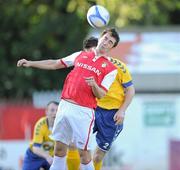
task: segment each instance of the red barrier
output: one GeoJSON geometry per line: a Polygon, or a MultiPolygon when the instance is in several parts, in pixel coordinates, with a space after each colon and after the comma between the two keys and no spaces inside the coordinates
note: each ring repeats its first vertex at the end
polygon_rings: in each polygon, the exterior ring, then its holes
{"type": "Polygon", "coordinates": [[[9,104],[5,105],[0,105],[0,140],[7,140],[26,139],[30,139],[32,136],[34,126],[36,122],[40,117],[44,116],[44,109],[39,109],[35,108],[31,105],[16,105],[9,104]]]}

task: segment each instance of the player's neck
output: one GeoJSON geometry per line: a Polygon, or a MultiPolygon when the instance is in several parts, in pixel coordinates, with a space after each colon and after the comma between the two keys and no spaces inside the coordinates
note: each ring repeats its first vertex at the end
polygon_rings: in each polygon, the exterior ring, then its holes
{"type": "Polygon", "coordinates": [[[53,127],[53,123],[54,121],[52,119],[48,118],[47,117],[48,127],[49,128],[53,127]]]}
{"type": "Polygon", "coordinates": [[[100,50],[96,48],[95,51],[95,55],[98,56],[102,56],[106,57],[107,56],[107,52],[103,50],[100,50]]]}

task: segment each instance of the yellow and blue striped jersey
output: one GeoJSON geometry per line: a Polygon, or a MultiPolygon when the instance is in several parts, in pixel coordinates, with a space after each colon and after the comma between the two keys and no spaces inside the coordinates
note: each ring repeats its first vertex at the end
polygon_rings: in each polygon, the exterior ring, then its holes
{"type": "Polygon", "coordinates": [[[49,130],[48,126],[47,119],[46,117],[41,117],[43,118],[39,119],[35,125],[34,129],[33,138],[33,139],[30,145],[30,149],[32,150],[32,147],[35,146],[41,147],[43,150],[47,152],[52,156],[54,155],[54,144],[53,140],[49,137],[53,131],[49,130]]]}
{"type": "Polygon", "coordinates": [[[117,59],[111,58],[111,62],[117,67],[118,72],[116,78],[112,84],[109,90],[103,98],[99,99],[97,99],[97,105],[102,108],[110,110],[111,109],[119,109],[123,102],[124,102],[125,94],[124,89],[132,85],[132,78],[130,73],[128,69],[124,63],[117,59]]]}

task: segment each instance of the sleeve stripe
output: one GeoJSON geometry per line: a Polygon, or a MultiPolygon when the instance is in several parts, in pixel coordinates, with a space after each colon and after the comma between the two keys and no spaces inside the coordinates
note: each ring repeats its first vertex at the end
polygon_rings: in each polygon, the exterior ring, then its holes
{"type": "Polygon", "coordinates": [[[101,85],[100,86],[101,88],[107,92],[108,90],[108,89],[101,85]]]}
{"type": "Polygon", "coordinates": [[[43,144],[35,143],[34,143],[33,146],[35,146],[39,147],[43,144]]]}
{"type": "Polygon", "coordinates": [[[132,81],[128,81],[130,82],[124,83],[122,84],[124,88],[126,88],[132,85],[133,85],[132,81]]]}
{"type": "Polygon", "coordinates": [[[65,62],[61,59],[60,62],[66,67],[68,67],[65,62]]]}

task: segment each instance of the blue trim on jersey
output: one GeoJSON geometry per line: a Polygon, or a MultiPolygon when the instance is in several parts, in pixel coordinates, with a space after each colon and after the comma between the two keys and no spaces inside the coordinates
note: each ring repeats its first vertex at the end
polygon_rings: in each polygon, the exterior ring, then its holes
{"type": "Polygon", "coordinates": [[[124,88],[126,88],[134,84],[132,83],[134,82],[130,81],[126,83],[124,83],[122,84],[124,88]]]}
{"type": "Polygon", "coordinates": [[[42,144],[36,143],[34,143],[33,146],[40,147],[41,147],[42,144]]]}
{"type": "Polygon", "coordinates": [[[50,164],[43,158],[33,153],[30,149],[29,147],[27,150],[24,158],[22,170],[39,170],[40,168],[44,168],[45,170],[49,170],[50,166],[50,164]]]}
{"type": "Polygon", "coordinates": [[[119,135],[123,128],[123,124],[119,125],[115,125],[115,123],[113,119],[114,116],[117,111],[117,109],[114,109],[110,110],[104,109],[100,107],[97,107],[95,111],[95,122],[93,130],[94,134],[96,131],[96,141],[99,148],[104,151],[108,151],[110,148],[113,142],[117,137],[119,135]]]}

